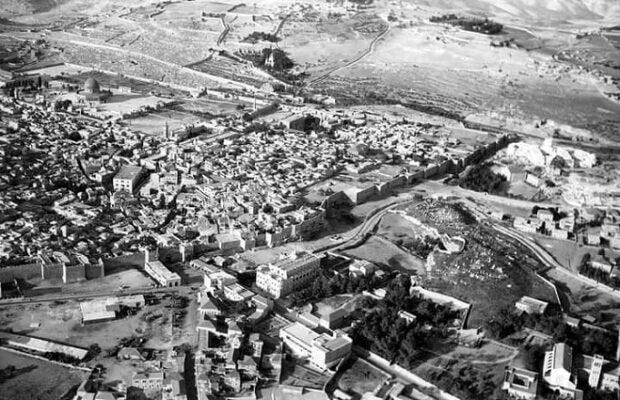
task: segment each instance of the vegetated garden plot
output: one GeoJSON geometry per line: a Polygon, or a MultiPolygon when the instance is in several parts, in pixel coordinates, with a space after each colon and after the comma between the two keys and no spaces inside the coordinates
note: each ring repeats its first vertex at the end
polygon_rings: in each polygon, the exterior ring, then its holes
{"type": "Polygon", "coordinates": [[[576,277],[568,273],[551,269],[544,274],[555,283],[561,295],[565,297],[570,305],[570,312],[579,316],[591,315],[600,319],[598,323],[613,329],[620,323],[620,304],[617,297],[611,294],[601,291],[600,289],[581,281],[576,277]]]}
{"type": "Polygon", "coordinates": [[[257,74],[250,65],[246,64],[224,57],[215,56],[210,59],[196,64],[190,65],[192,69],[244,83],[257,87],[260,86],[268,80],[266,78],[257,74]]]}
{"type": "Polygon", "coordinates": [[[501,398],[501,384],[503,380],[504,372],[508,362],[495,365],[483,364],[475,364],[466,361],[464,362],[454,358],[440,358],[435,359],[421,367],[415,369],[415,372],[424,378],[432,382],[440,388],[464,400],[472,400],[496,398],[501,398]]]}
{"type": "Polygon", "coordinates": [[[366,260],[387,268],[414,275],[423,276],[425,273],[425,264],[423,260],[407,252],[385,238],[378,236],[372,236],[361,246],[343,251],[346,255],[366,260]]]}
{"type": "Polygon", "coordinates": [[[171,109],[192,114],[199,118],[210,119],[213,117],[238,112],[240,107],[248,108],[252,105],[236,100],[230,100],[206,97],[190,99],[168,108],[171,109]]]}
{"type": "Polygon", "coordinates": [[[295,386],[301,386],[312,389],[321,390],[330,377],[327,373],[322,373],[317,370],[304,366],[302,360],[287,360],[285,357],[282,361],[281,384],[295,386]]]}
{"type": "Polygon", "coordinates": [[[277,338],[279,334],[280,329],[284,327],[290,323],[289,321],[277,315],[273,315],[268,317],[257,325],[256,330],[264,335],[268,337],[277,338]]]}
{"type": "Polygon", "coordinates": [[[336,387],[346,393],[353,393],[361,397],[366,392],[372,392],[391,377],[362,359],[355,357],[347,360],[343,365],[337,375],[333,380],[336,387]]]}
{"type": "Polygon", "coordinates": [[[82,380],[86,378],[88,372],[69,368],[41,360],[0,349],[0,370],[5,374],[9,374],[9,378],[0,379],[0,400],[58,400],[73,387],[80,384],[82,380]],[[14,366],[14,370],[9,367],[14,366]]]}
{"type": "Polygon", "coordinates": [[[478,393],[471,393],[466,387],[465,383],[470,380],[480,382],[483,389],[487,394],[491,392],[493,387],[489,382],[500,383],[506,366],[519,354],[517,349],[511,350],[507,347],[501,346],[493,342],[485,341],[480,348],[455,347],[447,351],[445,345],[440,342],[436,345],[437,351],[430,349],[426,351],[426,357],[423,357],[424,361],[414,368],[413,372],[434,383],[447,392],[458,394],[460,398],[480,398],[471,395],[478,393]]]}

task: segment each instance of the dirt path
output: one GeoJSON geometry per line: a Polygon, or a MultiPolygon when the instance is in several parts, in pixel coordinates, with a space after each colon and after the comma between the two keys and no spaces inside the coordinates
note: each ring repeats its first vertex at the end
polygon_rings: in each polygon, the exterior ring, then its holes
{"type": "Polygon", "coordinates": [[[381,39],[390,31],[391,27],[389,25],[387,28],[371,41],[368,48],[362,54],[351,61],[342,66],[336,67],[333,69],[310,81],[307,86],[309,87],[314,84],[318,83],[324,80],[331,75],[339,71],[347,68],[352,66],[374,52],[375,44],[381,39]]]}

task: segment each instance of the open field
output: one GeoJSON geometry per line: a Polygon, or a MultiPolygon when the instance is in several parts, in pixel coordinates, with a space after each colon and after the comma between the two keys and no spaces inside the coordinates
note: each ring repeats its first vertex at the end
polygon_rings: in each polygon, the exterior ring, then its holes
{"type": "Polygon", "coordinates": [[[580,316],[591,315],[599,319],[599,323],[614,329],[620,321],[620,304],[617,297],[604,292],[597,288],[581,281],[567,272],[562,272],[554,269],[546,272],[545,275],[555,283],[562,296],[564,296],[569,304],[571,313],[580,316]]]}
{"type": "Polygon", "coordinates": [[[81,325],[81,314],[78,301],[67,301],[38,304],[19,305],[10,307],[6,307],[0,310],[0,323],[6,329],[11,329],[17,333],[24,333],[84,347],[97,343],[104,350],[109,349],[117,345],[120,339],[133,336],[141,336],[148,339],[147,346],[154,348],[169,348],[171,344],[192,343],[195,330],[196,308],[196,302],[191,296],[185,316],[179,322],[179,327],[173,327],[172,316],[174,309],[170,308],[170,299],[164,299],[158,304],[144,307],[135,315],[113,321],[93,323],[86,325],[81,325]]]}
{"type": "Polygon", "coordinates": [[[392,269],[414,275],[424,276],[426,270],[424,261],[400,248],[388,240],[378,236],[372,236],[361,246],[343,251],[346,255],[369,261],[382,266],[388,269],[392,269]]]}
{"type": "Polygon", "coordinates": [[[164,110],[152,113],[147,115],[126,120],[122,122],[131,129],[137,131],[154,136],[163,136],[166,122],[171,132],[197,123],[201,121],[201,119],[190,113],[172,110],[164,110]]]}
{"type": "Polygon", "coordinates": [[[118,270],[99,279],[87,280],[77,283],[65,285],[59,281],[55,282],[52,280],[44,281],[38,286],[42,289],[49,287],[62,286],[61,292],[65,294],[91,294],[95,291],[102,292],[116,292],[122,287],[129,289],[144,288],[154,286],[154,281],[142,271],[132,268],[127,269],[118,270]]]}
{"type": "Polygon", "coordinates": [[[86,377],[88,373],[78,370],[65,367],[41,360],[0,349],[0,370],[13,365],[16,369],[16,376],[0,383],[0,400],[58,400],[73,387],[80,384],[86,377]]]}

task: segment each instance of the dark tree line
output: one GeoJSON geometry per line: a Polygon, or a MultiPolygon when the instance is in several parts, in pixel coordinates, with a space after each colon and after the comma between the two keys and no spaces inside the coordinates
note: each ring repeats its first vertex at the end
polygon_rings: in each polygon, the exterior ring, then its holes
{"type": "Polygon", "coordinates": [[[487,192],[492,193],[497,191],[501,188],[502,183],[506,181],[506,177],[502,175],[494,173],[491,169],[491,164],[488,163],[474,165],[465,176],[459,180],[459,185],[464,188],[480,192],[487,192]]]}
{"type": "Polygon", "coordinates": [[[365,310],[371,310],[352,328],[352,337],[355,343],[407,368],[412,368],[415,363],[418,352],[427,345],[429,338],[446,338],[451,323],[461,316],[459,312],[415,295],[410,294],[411,283],[407,276],[399,276],[390,282],[386,290],[386,297],[380,301],[368,300],[362,305],[365,310]],[[416,319],[412,323],[399,316],[399,311],[405,311],[415,315],[416,319]]]}
{"type": "Polygon", "coordinates": [[[242,42],[256,43],[261,40],[264,41],[272,42],[274,43],[280,41],[280,38],[273,34],[269,33],[254,31],[243,39],[242,42]]]}
{"type": "Polygon", "coordinates": [[[302,306],[310,302],[314,302],[331,296],[348,293],[360,293],[365,290],[371,290],[376,288],[381,281],[374,275],[356,277],[345,274],[341,275],[339,274],[328,278],[321,274],[309,287],[293,293],[289,297],[292,306],[302,306]]]}
{"type": "Polygon", "coordinates": [[[544,313],[540,315],[523,313],[517,316],[510,307],[503,308],[494,316],[485,321],[484,328],[487,334],[493,338],[500,339],[526,328],[537,330],[553,337],[554,342],[564,342],[571,346],[577,352],[588,355],[599,354],[609,358],[614,358],[617,344],[617,337],[612,333],[602,330],[585,328],[581,326],[573,327],[566,324],[562,313],[557,306],[549,305],[544,313]]]}
{"type": "Polygon", "coordinates": [[[489,18],[480,19],[482,18],[468,18],[460,17],[454,14],[447,14],[442,16],[430,18],[430,22],[439,23],[446,23],[451,25],[460,27],[465,30],[475,32],[491,35],[495,35],[501,33],[503,29],[503,25],[488,19],[489,18]]]}

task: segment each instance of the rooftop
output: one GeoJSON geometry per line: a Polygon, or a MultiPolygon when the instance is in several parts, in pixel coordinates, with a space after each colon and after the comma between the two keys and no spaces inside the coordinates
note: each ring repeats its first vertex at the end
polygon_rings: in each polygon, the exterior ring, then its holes
{"type": "Polygon", "coordinates": [[[115,176],[114,179],[127,179],[131,180],[133,179],[141,173],[142,169],[141,167],[137,166],[127,165],[123,165],[115,176]]]}

